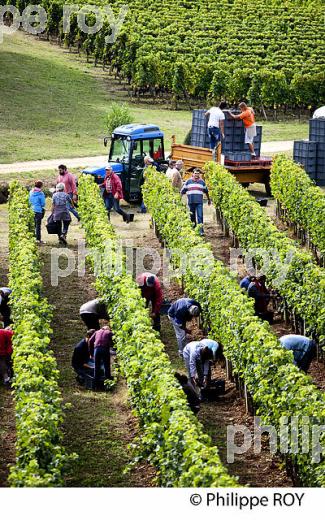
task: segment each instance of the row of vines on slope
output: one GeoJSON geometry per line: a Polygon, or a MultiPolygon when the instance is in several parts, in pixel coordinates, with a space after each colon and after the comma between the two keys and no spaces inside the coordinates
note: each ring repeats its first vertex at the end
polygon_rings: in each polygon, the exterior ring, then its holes
{"type": "MultiPolygon", "coordinates": [[[[176,0],[172,2],[165,0],[155,3],[150,0],[129,0],[127,13],[110,44],[104,38],[112,33],[109,22],[106,18],[102,30],[89,35],[79,29],[77,14],[72,14],[69,33],[63,31],[63,0],[40,0],[40,5],[44,6],[48,15],[47,30],[49,34],[60,37],[69,46],[75,45],[89,56],[93,55],[96,64],[100,61],[107,64],[139,92],[161,93],[170,92],[177,98],[190,95],[196,98],[226,98],[233,103],[247,97],[257,106],[276,107],[304,107],[322,104],[325,100],[325,41],[323,37],[324,3],[320,0],[289,0],[284,3],[279,0],[267,2],[261,0],[176,0]]],[[[95,0],[91,3],[100,8],[110,5],[116,17],[125,0],[95,0]]],[[[21,10],[28,4],[27,0],[3,1],[1,3],[14,3],[21,10]]],[[[95,14],[89,13],[85,18],[90,26],[95,23],[95,14]]],[[[88,0],[80,0],[77,5],[89,4],[88,0]]]]}
{"type": "Polygon", "coordinates": [[[182,486],[217,487],[228,487],[237,486],[236,479],[230,477],[220,461],[217,448],[212,446],[210,438],[203,433],[203,428],[188,407],[186,399],[173,374],[172,366],[161,342],[152,328],[151,321],[140,292],[132,277],[126,273],[117,253],[118,244],[113,228],[107,220],[107,215],[98,187],[89,176],[82,176],[79,181],[80,204],[79,208],[88,246],[93,253],[89,256],[97,277],[96,285],[98,292],[106,302],[122,370],[127,379],[128,391],[142,430],[140,454],[157,468],[159,481],[163,486],[178,487],[182,486]],[[100,256],[102,265],[97,265],[100,256]]]}
{"type": "Polygon", "coordinates": [[[61,424],[63,420],[62,401],[58,385],[58,372],[54,356],[49,348],[51,329],[50,330],[51,310],[46,300],[42,295],[43,285],[40,270],[40,260],[33,232],[33,219],[28,200],[28,193],[17,181],[10,184],[9,227],[9,281],[12,292],[11,302],[14,327],[13,347],[14,389],[17,437],[16,446],[16,463],[11,469],[9,480],[13,487],[49,487],[62,485],[64,468],[72,456],[67,455],[61,444],[62,440],[61,424]]]}
{"type": "Polygon", "coordinates": [[[316,254],[321,264],[324,265],[325,259],[325,195],[320,188],[315,185],[304,169],[285,156],[278,156],[272,166],[271,181],[271,185],[272,193],[277,201],[277,215],[289,224],[295,226],[297,235],[301,237],[304,243],[308,243],[316,249],[316,254]]]}
{"type": "MultiPolygon", "coordinates": [[[[165,241],[171,253],[174,264],[177,270],[187,257],[186,270],[182,274],[187,294],[201,302],[205,322],[212,336],[223,344],[226,357],[232,362],[236,371],[244,380],[253,398],[258,414],[265,425],[273,425],[279,431],[281,423],[285,418],[298,417],[297,431],[299,450],[289,445],[287,455],[298,470],[301,481],[304,485],[317,486],[325,486],[324,460],[321,456],[319,464],[314,463],[311,453],[305,454],[302,447],[304,434],[303,417],[309,418],[309,425],[323,425],[325,416],[325,397],[312,383],[310,378],[297,369],[293,363],[292,353],[283,349],[267,323],[260,320],[254,315],[253,303],[240,289],[235,276],[220,262],[214,260],[210,246],[193,230],[188,212],[184,206],[179,195],[174,192],[170,183],[163,174],[152,169],[147,173],[143,191],[145,204],[153,218],[160,235],[165,241]]],[[[324,434],[321,443],[325,445],[324,434]]]]}
{"type": "Polygon", "coordinates": [[[207,182],[210,188],[211,197],[221,217],[225,220],[231,230],[237,238],[246,255],[251,255],[255,260],[258,267],[263,271],[272,287],[276,289],[296,316],[304,320],[305,328],[309,334],[314,334],[321,343],[325,338],[325,273],[323,269],[316,265],[312,256],[309,252],[301,250],[294,241],[289,238],[275,226],[264,210],[248,192],[234,178],[232,174],[223,167],[211,162],[205,166],[207,182]]]}

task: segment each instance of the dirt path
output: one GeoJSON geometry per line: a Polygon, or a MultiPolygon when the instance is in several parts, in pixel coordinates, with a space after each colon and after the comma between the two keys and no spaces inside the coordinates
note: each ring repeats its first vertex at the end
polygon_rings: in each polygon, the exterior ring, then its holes
{"type": "MultiPolygon", "coordinates": [[[[48,170],[53,168],[56,169],[60,163],[67,164],[68,168],[71,168],[101,166],[107,162],[107,155],[102,155],[100,156],[93,156],[73,158],[61,158],[48,160],[44,160],[20,162],[5,164],[0,164],[0,174],[20,173],[32,171],[37,171],[48,170]]],[[[281,152],[292,151],[293,147],[293,141],[276,141],[272,142],[267,142],[263,143],[261,151],[262,154],[278,153],[281,152]]]]}
{"type": "MultiPolygon", "coordinates": [[[[210,434],[214,443],[218,446],[223,463],[227,466],[231,474],[238,476],[240,484],[261,487],[277,487],[292,486],[292,482],[287,476],[281,464],[280,460],[271,456],[264,444],[261,454],[254,454],[252,449],[237,458],[234,464],[229,464],[227,460],[226,445],[227,426],[237,424],[246,425],[253,435],[253,418],[246,413],[244,400],[240,398],[235,390],[233,390],[229,399],[222,398],[218,403],[204,403],[201,407],[198,417],[203,424],[206,432],[210,434]]],[[[138,272],[152,268],[152,258],[149,253],[162,255],[162,249],[153,231],[150,227],[150,215],[140,215],[136,213],[134,222],[128,226],[122,222],[121,217],[112,214],[112,222],[120,238],[129,240],[128,247],[147,248],[139,255],[140,259],[147,253],[142,264],[138,263],[137,268],[138,272]]],[[[176,342],[174,332],[167,318],[162,316],[162,333],[161,337],[174,369],[185,372],[182,361],[178,358],[176,342]]],[[[170,287],[164,286],[164,296],[172,300],[182,296],[181,287],[172,283],[170,287]]],[[[200,339],[200,332],[194,327],[192,333],[192,340],[200,339]]],[[[214,376],[225,379],[225,372],[219,367],[214,376]]],[[[216,237],[215,244],[219,249],[224,247],[223,242],[216,237]]],[[[227,383],[227,388],[232,389],[234,385],[227,383]]]]}
{"type": "MultiPolygon", "coordinates": [[[[72,465],[66,477],[65,485],[71,487],[134,487],[153,486],[154,470],[147,465],[138,466],[129,474],[124,474],[123,471],[132,458],[127,447],[137,432],[137,423],[131,412],[128,402],[125,382],[121,380],[114,392],[94,392],[85,390],[77,384],[71,364],[72,347],[82,338],[85,329],[79,317],[79,308],[82,303],[97,296],[92,285],[94,279],[89,273],[79,278],[76,270],[67,278],[61,278],[57,287],[51,286],[50,277],[51,248],[57,246],[57,239],[49,236],[44,232],[44,237],[48,242],[41,250],[44,263],[43,275],[46,296],[54,307],[52,347],[56,355],[60,374],[60,384],[64,402],[71,403],[71,407],[66,411],[64,427],[64,442],[69,452],[76,452],[79,456],[78,461],[72,465]]],[[[82,231],[74,219],[68,235],[70,252],[77,254],[77,240],[82,238],[82,231]]],[[[66,260],[62,257],[59,262],[62,269],[66,266],[66,260]]]]}
{"type": "MultiPolygon", "coordinates": [[[[2,381],[0,383],[0,470],[0,487],[7,487],[8,465],[14,463],[15,459],[15,424],[14,405],[11,391],[3,386],[2,381]]],[[[8,220],[7,205],[5,206],[0,206],[0,286],[6,286],[8,282],[7,276],[8,274],[8,220]]]]}

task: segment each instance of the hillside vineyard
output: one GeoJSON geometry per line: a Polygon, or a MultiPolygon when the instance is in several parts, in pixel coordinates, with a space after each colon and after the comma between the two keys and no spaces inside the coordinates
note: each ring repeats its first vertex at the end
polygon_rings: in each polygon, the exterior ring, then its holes
{"type": "MultiPolygon", "coordinates": [[[[102,61],[123,78],[140,94],[148,92],[154,94],[171,93],[176,96],[193,96],[200,99],[226,97],[229,102],[237,102],[243,98],[248,98],[255,104],[262,104],[266,107],[283,106],[305,107],[325,103],[325,53],[324,20],[325,7],[323,0],[270,0],[180,0],[155,2],[147,0],[115,0],[107,2],[96,0],[92,3],[102,5],[108,3],[117,14],[120,7],[127,4],[128,12],[114,44],[105,44],[104,37],[111,32],[107,21],[101,31],[90,36],[78,30],[76,14],[71,16],[71,30],[69,34],[62,34],[62,0],[42,1],[48,13],[48,31],[54,35],[60,34],[67,45],[76,45],[89,55],[94,55],[96,63],[102,61]]],[[[94,15],[90,14],[88,18],[89,25],[94,15]]],[[[88,2],[77,2],[81,5],[88,2]]]]}

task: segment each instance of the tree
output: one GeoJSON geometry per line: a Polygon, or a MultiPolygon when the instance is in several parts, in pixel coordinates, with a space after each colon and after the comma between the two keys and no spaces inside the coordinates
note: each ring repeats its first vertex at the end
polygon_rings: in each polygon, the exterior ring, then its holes
{"type": "Polygon", "coordinates": [[[127,124],[132,123],[134,119],[129,108],[126,104],[119,104],[114,102],[112,103],[108,112],[106,121],[107,129],[110,136],[116,127],[127,124]]]}

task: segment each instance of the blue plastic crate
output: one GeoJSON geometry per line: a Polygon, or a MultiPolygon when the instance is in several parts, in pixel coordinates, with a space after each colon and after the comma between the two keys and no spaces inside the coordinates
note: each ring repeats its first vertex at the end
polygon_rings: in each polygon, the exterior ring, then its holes
{"type": "Polygon", "coordinates": [[[246,152],[228,152],[225,156],[225,158],[231,161],[237,162],[244,161],[250,161],[251,159],[251,154],[246,152]]]}

